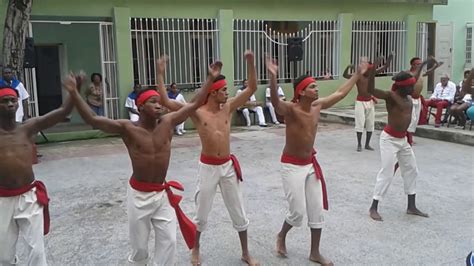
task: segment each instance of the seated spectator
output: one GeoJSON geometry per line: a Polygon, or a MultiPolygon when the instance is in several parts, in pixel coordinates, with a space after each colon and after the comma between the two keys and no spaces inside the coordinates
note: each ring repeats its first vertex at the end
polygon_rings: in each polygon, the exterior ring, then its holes
{"type": "MultiPolygon", "coordinates": [[[[254,94],[253,94],[245,104],[238,109],[238,110],[242,111],[243,116],[244,115],[248,128],[251,124],[250,115],[249,116],[250,111],[256,112],[258,117],[259,126],[263,127],[267,127],[264,116],[263,109],[261,106],[262,104],[256,101],[256,98],[254,94]]],[[[247,86],[247,80],[244,80],[243,85],[243,87],[238,90],[236,94],[237,95],[241,93],[247,86]]]]}
{"type": "MultiPolygon", "coordinates": [[[[266,98],[266,102],[265,103],[268,109],[271,116],[272,120],[275,125],[279,125],[280,123],[277,118],[274,107],[273,106],[271,102],[270,93],[270,88],[266,88],[266,92],[265,94],[266,98]]],[[[286,100],[284,93],[281,87],[278,87],[278,95],[281,100],[286,100]]]]}
{"type": "MultiPolygon", "coordinates": [[[[172,82],[168,90],[168,97],[184,104],[186,104],[186,101],[184,97],[177,88],[176,83],[172,82]]],[[[184,129],[184,122],[182,122],[182,123],[176,126],[175,129],[175,133],[180,136],[184,134],[186,132],[184,129]]]]}
{"type": "Polygon", "coordinates": [[[141,85],[136,83],[133,89],[133,90],[128,96],[125,103],[125,106],[128,111],[130,120],[133,122],[135,122],[139,120],[139,112],[137,107],[135,101],[137,94],[141,88],[141,85]]]}
{"type": "Polygon", "coordinates": [[[453,82],[449,80],[449,76],[447,74],[443,74],[440,79],[440,81],[435,87],[434,91],[429,100],[426,101],[426,106],[435,107],[437,108],[435,118],[435,127],[439,127],[441,123],[441,117],[443,109],[448,107],[454,101],[454,97],[456,92],[456,86],[453,82]]]}
{"type": "Polygon", "coordinates": [[[458,123],[456,127],[457,128],[464,128],[466,121],[466,117],[465,112],[472,104],[472,96],[470,92],[468,87],[466,86],[463,87],[463,83],[465,83],[469,76],[470,75],[470,71],[465,71],[464,74],[464,80],[460,82],[461,89],[459,94],[455,99],[454,103],[451,105],[450,110],[450,114],[455,118],[458,123]]]}
{"type": "MultiPolygon", "coordinates": [[[[474,95],[474,68],[470,70],[470,73],[468,77],[465,81],[466,84],[463,86],[463,90],[470,94],[472,95],[470,96],[474,95]]],[[[466,113],[471,122],[474,121],[474,103],[472,100],[471,102],[471,106],[467,109],[466,113]]]]}

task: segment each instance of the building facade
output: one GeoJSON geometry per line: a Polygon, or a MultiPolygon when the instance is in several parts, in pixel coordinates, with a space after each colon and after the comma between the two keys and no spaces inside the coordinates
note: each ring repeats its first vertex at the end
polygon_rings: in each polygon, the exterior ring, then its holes
{"type": "MultiPolygon", "coordinates": [[[[433,23],[433,5],[446,4],[447,0],[363,0],[359,1],[341,0],[328,1],[288,0],[229,1],[206,0],[201,1],[173,0],[152,1],[148,0],[71,1],[43,0],[33,2],[30,31],[30,35],[34,40],[36,51],[36,68],[27,70],[25,81],[32,96],[30,103],[35,115],[43,113],[61,104],[64,95],[61,91],[50,88],[60,86],[60,80],[70,71],[84,70],[88,73],[102,73],[105,82],[104,101],[107,116],[113,118],[127,118],[127,113],[124,108],[125,99],[135,83],[150,87],[156,83],[154,61],[164,53],[171,56],[165,79],[166,83],[176,82],[188,99],[205,79],[207,65],[217,58],[224,62],[223,73],[235,88],[229,88],[232,96],[248,74],[243,58],[243,51],[249,48],[255,51],[259,89],[255,95],[262,101],[268,82],[265,66],[265,57],[270,56],[279,62],[279,82],[288,96],[293,94],[291,80],[296,75],[308,73],[316,77],[330,75],[332,80],[321,81],[320,95],[327,95],[333,91],[344,81],[342,74],[346,66],[351,63],[357,64],[360,55],[373,59],[379,56],[387,57],[393,51],[395,56],[390,68],[377,79],[377,87],[389,88],[391,74],[409,68],[409,59],[414,56],[426,57],[430,52],[430,27],[433,23]],[[287,46],[290,39],[296,37],[301,38],[303,46],[303,59],[295,63],[288,61],[287,46]]],[[[356,96],[352,93],[338,105],[352,105],[356,96]]],[[[71,123],[83,123],[77,113],[72,113],[71,123]]],[[[6,8],[7,0],[0,0],[1,10],[6,8]]]]}

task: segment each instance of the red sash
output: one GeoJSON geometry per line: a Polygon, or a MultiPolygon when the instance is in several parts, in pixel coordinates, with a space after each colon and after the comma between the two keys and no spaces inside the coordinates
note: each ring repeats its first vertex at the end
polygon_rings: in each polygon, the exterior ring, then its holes
{"type": "Polygon", "coordinates": [[[321,181],[323,196],[323,206],[325,210],[328,210],[328,204],[327,191],[325,181],[323,175],[322,170],[316,158],[316,152],[313,148],[312,156],[308,158],[303,160],[304,159],[297,158],[283,153],[281,157],[281,162],[284,163],[288,163],[296,165],[300,165],[304,166],[305,165],[312,164],[315,171],[315,175],[317,179],[321,181]]]}
{"type": "Polygon", "coordinates": [[[398,138],[405,138],[407,135],[407,131],[405,131],[401,132],[394,129],[394,128],[387,124],[384,128],[384,131],[393,137],[398,138]]]}
{"type": "Polygon", "coordinates": [[[172,187],[181,191],[185,190],[180,182],[174,181],[164,182],[163,184],[142,182],[137,180],[133,177],[131,177],[129,182],[131,187],[136,190],[143,192],[160,192],[164,190],[166,191],[170,205],[174,208],[180,228],[181,232],[186,243],[189,249],[193,249],[196,237],[196,226],[184,213],[179,206],[179,202],[181,201],[182,197],[181,195],[177,195],[172,192],[171,187],[172,187]]]}
{"type": "Polygon", "coordinates": [[[243,181],[241,168],[239,163],[235,155],[231,154],[226,158],[218,158],[209,156],[202,154],[201,153],[200,161],[205,164],[214,165],[221,165],[229,161],[229,160],[233,160],[232,161],[236,175],[239,181],[243,181]]]}
{"type": "Polygon", "coordinates": [[[372,96],[365,97],[361,96],[357,96],[356,100],[359,101],[367,102],[372,101],[374,101],[375,104],[379,103],[378,102],[376,97],[372,96]]]}
{"type": "Polygon", "coordinates": [[[50,225],[49,204],[49,200],[46,189],[45,184],[40,181],[36,180],[30,184],[17,189],[9,189],[4,187],[0,187],[0,197],[12,197],[21,195],[29,191],[34,188],[36,189],[37,202],[43,207],[44,225],[44,235],[49,234],[50,225]]]}

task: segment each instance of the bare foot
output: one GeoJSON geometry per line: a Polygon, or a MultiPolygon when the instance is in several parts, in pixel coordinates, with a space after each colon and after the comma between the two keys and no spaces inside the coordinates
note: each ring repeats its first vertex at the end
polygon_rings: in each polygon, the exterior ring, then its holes
{"type": "Polygon", "coordinates": [[[243,255],[241,258],[241,260],[251,266],[257,266],[261,264],[255,259],[249,255],[243,255]]]}
{"type": "Polygon", "coordinates": [[[416,208],[408,209],[407,210],[407,214],[411,215],[415,215],[428,218],[430,216],[426,213],[424,213],[419,210],[415,207],[416,208]]]}
{"type": "Polygon", "coordinates": [[[362,147],[360,146],[361,145],[357,146],[357,152],[361,152],[362,151],[362,147]]]}
{"type": "Polygon", "coordinates": [[[192,250],[192,255],[191,262],[193,266],[196,266],[201,265],[201,260],[200,256],[199,249],[195,248],[193,249],[192,250]]]}
{"type": "Polygon", "coordinates": [[[276,250],[278,255],[278,256],[283,257],[287,257],[287,253],[285,240],[278,235],[277,236],[276,250]]]}
{"type": "Polygon", "coordinates": [[[368,145],[366,145],[365,148],[367,150],[373,151],[374,149],[368,145]]]}
{"type": "Polygon", "coordinates": [[[383,221],[382,217],[381,217],[376,209],[369,209],[370,217],[375,220],[378,221],[383,221]]]}
{"type": "Polygon", "coordinates": [[[317,255],[309,257],[309,260],[320,264],[324,266],[333,266],[334,264],[328,259],[324,257],[320,254],[317,255]]]}

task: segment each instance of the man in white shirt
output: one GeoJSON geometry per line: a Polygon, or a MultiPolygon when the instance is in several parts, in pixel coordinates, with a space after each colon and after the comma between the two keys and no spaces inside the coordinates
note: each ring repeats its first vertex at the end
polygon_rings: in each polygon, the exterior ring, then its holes
{"type": "Polygon", "coordinates": [[[139,114],[138,109],[136,105],[135,100],[137,96],[138,91],[141,89],[141,85],[140,84],[136,84],[133,90],[128,96],[125,103],[125,106],[129,113],[129,117],[132,122],[134,122],[138,121],[139,117],[139,114]]]}
{"type": "Polygon", "coordinates": [[[443,74],[440,79],[440,81],[435,87],[434,91],[429,100],[425,101],[427,106],[436,107],[437,109],[435,117],[435,127],[439,127],[441,123],[441,117],[443,109],[448,107],[452,103],[453,103],[456,92],[456,84],[449,80],[449,76],[447,74],[443,74]]]}
{"type": "MultiPolygon", "coordinates": [[[[270,94],[270,90],[269,86],[266,90],[265,96],[266,98],[266,105],[269,110],[272,120],[275,125],[279,125],[280,123],[277,119],[275,112],[275,110],[271,102],[270,94]]],[[[278,87],[278,95],[280,99],[284,101],[285,100],[285,96],[283,91],[281,87],[278,87]]]]}
{"type": "Polygon", "coordinates": [[[29,117],[28,110],[28,101],[29,95],[23,84],[18,80],[13,77],[13,73],[11,67],[4,67],[2,73],[2,79],[0,79],[0,87],[9,87],[14,89],[18,92],[19,98],[18,105],[19,105],[18,109],[16,113],[16,122],[20,123],[24,121],[24,116],[29,117]]]}
{"type": "MultiPolygon", "coordinates": [[[[256,100],[256,98],[254,94],[252,94],[252,95],[246,103],[241,108],[241,110],[246,120],[246,121],[248,128],[251,124],[250,115],[249,116],[250,111],[249,110],[256,112],[258,117],[259,126],[263,127],[267,127],[264,116],[263,109],[256,100]]],[[[239,95],[247,86],[247,80],[244,80],[243,85],[243,87],[237,91],[236,95],[239,95]]]]}

